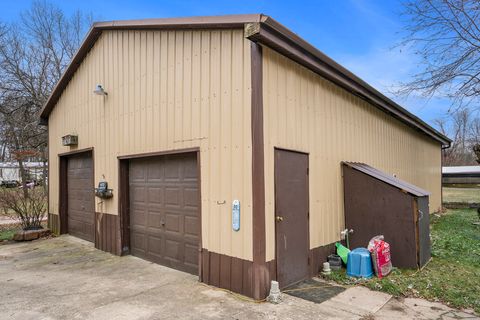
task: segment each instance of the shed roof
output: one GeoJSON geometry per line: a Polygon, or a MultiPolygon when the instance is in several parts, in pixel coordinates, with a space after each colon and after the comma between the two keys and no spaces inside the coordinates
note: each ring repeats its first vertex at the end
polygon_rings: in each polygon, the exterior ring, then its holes
{"type": "Polygon", "coordinates": [[[41,122],[47,124],[49,115],[60,98],[63,91],[66,87],[83,60],[98,38],[103,30],[110,30],[135,29],[139,30],[158,29],[181,29],[244,28],[246,38],[266,46],[284,55],[372,104],[380,109],[440,143],[444,147],[450,147],[451,140],[411,113],[375,89],[291,31],[270,17],[262,14],[249,14],[245,15],[235,15],[155,19],[112,21],[94,23],[80,47],[62,76],[42,109],[40,116],[41,122]]]}
{"type": "Polygon", "coordinates": [[[480,166],[450,166],[446,167],[442,167],[442,174],[447,175],[461,175],[476,174],[480,174],[480,166]]]}
{"type": "Polygon", "coordinates": [[[343,162],[343,164],[348,166],[354,169],[386,183],[404,191],[415,196],[421,197],[430,195],[430,192],[416,186],[407,182],[397,178],[392,175],[379,170],[368,165],[363,163],[353,162],[343,162]]]}

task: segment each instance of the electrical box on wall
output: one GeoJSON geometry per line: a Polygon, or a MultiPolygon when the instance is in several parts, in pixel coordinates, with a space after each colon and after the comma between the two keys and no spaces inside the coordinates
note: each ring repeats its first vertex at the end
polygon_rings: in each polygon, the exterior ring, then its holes
{"type": "Polygon", "coordinates": [[[238,200],[234,200],[232,203],[232,229],[235,231],[239,231],[240,227],[240,201],[238,200]]]}
{"type": "Polygon", "coordinates": [[[78,145],[78,135],[74,135],[70,134],[62,137],[62,145],[65,146],[74,146],[78,145]]]}
{"type": "Polygon", "coordinates": [[[95,188],[95,195],[100,198],[103,199],[108,199],[113,197],[113,191],[112,189],[108,189],[108,184],[106,181],[103,181],[99,182],[98,188],[95,188]]]}

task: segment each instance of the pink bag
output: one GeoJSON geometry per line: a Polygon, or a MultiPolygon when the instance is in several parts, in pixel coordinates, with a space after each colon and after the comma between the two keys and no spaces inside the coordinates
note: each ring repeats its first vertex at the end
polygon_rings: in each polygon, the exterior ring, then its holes
{"type": "Polygon", "coordinates": [[[374,269],[376,274],[380,279],[390,273],[392,269],[391,259],[390,258],[390,248],[389,244],[384,241],[383,235],[381,235],[373,238],[369,241],[368,248],[372,256],[372,261],[374,269]]]}

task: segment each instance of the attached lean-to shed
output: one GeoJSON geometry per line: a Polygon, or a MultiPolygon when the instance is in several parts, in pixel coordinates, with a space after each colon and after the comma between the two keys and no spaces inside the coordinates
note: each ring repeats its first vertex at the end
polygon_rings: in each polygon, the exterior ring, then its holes
{"type": "Polygon", "coordinates": [[[430,258],[429,207],[429,192],[365,164],[344,162],[343,167],[345,210],[345,222],[346,228],[354,230],[349,237],[350,248],[366,247],[370,239],[377,235],[384,235],[385,239],[390,245],[392,264],[397,267],[408,268],[415,268],[424,266],[430,258]]]}

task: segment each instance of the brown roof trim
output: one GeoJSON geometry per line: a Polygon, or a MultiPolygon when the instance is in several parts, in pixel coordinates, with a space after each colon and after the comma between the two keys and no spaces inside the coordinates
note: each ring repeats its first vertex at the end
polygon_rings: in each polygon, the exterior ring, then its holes
{"type": "Polygon", "coordinates": [[[431,193],[417,186],[405,181],[398,178],[397,177],[379,170],[366,164],[357,162],[342,162],[342,164],[356,170],[361,172],[386,183],[397,188],[413,195],[421,197],[425,196],[429,196],[431,193]]]}
{"type": "Polygon", "coordinates": [[[75,72],[84,58],[97,40],[103,30],[126,29],[171,29],[240,28],[245,27],[245,34],[248,39],[271,48],[315,72],[352,93],[364,99],[403,122],[427,135],[442,144],[442,147],[450,147],[451,140],[405,109],[378,91],[285,27],[268,16],[256,14],[248,15],[234,15],[180,18],[152,19],[99,22],[93,25],[75,56],[56,86],[43,108],[40,115],[41,123],[46,124],[49,115],[75,72]]]}

